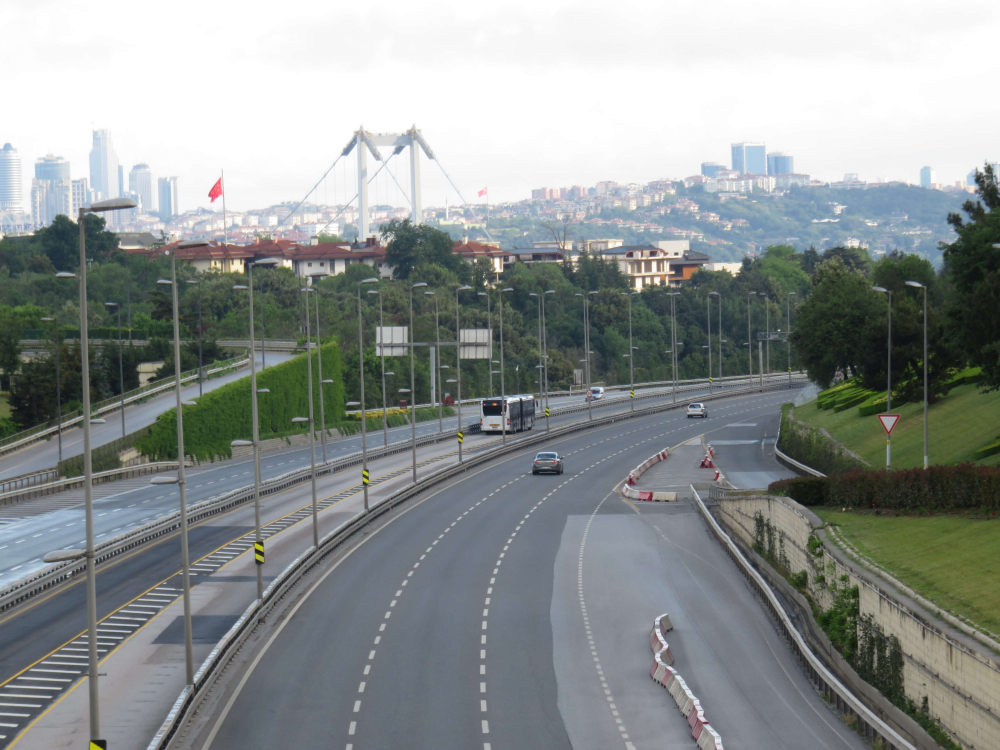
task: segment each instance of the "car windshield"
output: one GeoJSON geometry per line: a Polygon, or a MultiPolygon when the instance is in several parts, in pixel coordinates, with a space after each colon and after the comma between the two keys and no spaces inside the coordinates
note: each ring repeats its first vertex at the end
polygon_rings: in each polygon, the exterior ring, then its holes
{"type": "Polygon", "coordinates": [[[545,452],[541,452],[536,455],[536,459],[555,459],[558,457],[556,453],[545,452]]]}
{"type": "Polygon", "coordinates": [[[602,393],[604,389],[601,387],[596,387],[592,389],[594,390],[593,391],[598,393],[602,393]]]}
{"type": "Polygon", "coordinates": [[[698,409],[703,408],[703,405],[699,403],[694,403],[689,406],[690,409],[698,409]]]}
{"type": "Polygon", "coordinates": [[[483,414],[487,416],[498,416],[502,414],[503,403],[501,399],[486,399],[482,403],[483,414]]]}

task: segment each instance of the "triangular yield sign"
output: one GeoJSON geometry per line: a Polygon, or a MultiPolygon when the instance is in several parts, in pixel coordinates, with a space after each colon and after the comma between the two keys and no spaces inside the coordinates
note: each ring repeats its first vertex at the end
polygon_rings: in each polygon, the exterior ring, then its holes
{"type": "Polygon", "coordinates": [[[877,415],[887,435],[891,435],[891,433],[900,416],[891,414],[885,414],[881,415],[877,415]]]}

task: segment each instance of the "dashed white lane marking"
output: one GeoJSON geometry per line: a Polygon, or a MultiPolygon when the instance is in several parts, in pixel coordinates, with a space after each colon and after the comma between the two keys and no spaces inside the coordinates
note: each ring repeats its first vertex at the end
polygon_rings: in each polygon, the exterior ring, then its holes
{"type": "Polygon", "coordinates": [[[620,733],[621,739],[626,741],[626,750],[633,750],[632,743],[627,741],[629,737],[618,710],[601,665],[599,657],[594,640],[585,601],[583,575],[584,554],[588,535],[594,518],[603,504],[614,493],[609,493],[601,501],[592,513],[585,527],[581,541],[578,562],[578,593],[583,621],[586,632],[588,644],[601,686],[617,729],[620,733]]]}

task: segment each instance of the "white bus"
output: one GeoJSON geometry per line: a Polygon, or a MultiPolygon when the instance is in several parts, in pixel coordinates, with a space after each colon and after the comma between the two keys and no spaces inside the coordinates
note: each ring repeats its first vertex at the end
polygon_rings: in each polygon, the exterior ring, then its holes
{"type": "Polygon", "coordinates": [[[482,400],[480,408],[480,420],[481,432],[493,432],[498,433],[504,431],[504,421],[506,421],[506,431],[512,433],[532,429],[535,423],[536,407],[537,403],[535,397],[529,393],[519,395],[508,395],[504,398],[496,397],[486,398],[482,400]]]}

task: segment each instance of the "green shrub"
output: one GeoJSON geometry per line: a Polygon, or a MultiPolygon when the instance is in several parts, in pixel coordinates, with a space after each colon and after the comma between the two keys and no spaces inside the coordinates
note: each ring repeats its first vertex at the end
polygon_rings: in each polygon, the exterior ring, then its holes
{"type": "Polygon", "coordinates": [[[875,396],[875,392],[869,390],[859,389],[860,390],[850,392],[846,395],[836,400],[834,407],[834,412],[840,412],[857,405],[861,404],[875,396]]]}
{"type": "Polygon", "coordinates": [[[856,459],[817,429],[807,426],[791,418],[791,404],[783,405],[778,448],[788,456],[825,474],[830,474],[855,468],[861,465],[856,459]]]}
{"type": "Polygon", "coordinates": [[[816,506],[825,505],[825,479],[813,477],[797,477],[777,481],[769,485],[768,490],[769,494],[785,496],[794,500],[805,506],[816,506]]]}
{"type": "MultiPolygon", "coordinates": [[[[250,376],[248,376],[204,394],[195,406],[183,407],[185,453],[200,460],[211,460],[218,456],[231,456],[231,440],[252,438],[250,376]]],[[[268,368],[257,375],[258,389],[268,389],[269,393],[258,395],[260,436],[261,440],[295,433],[291,418],[308,416],[308,399],[306,355],[302,354],[286,362],[268,368]]],[[[334,381],[324,387],[326,427],[339,427],[345,416],[344,383],[339,346],[335,340],[322,346],[324,376],[334,381]]],[[[158,417],[151,431],[137,446],[142,453],[154,460],[176,460],[176,412],[172,408],[158,417]]],[[[314,355],[312,361],[315,410],[318,424],[319,375],[317,359],[314,355]]]]}
{"type": "Polygon", "coordinates": [[[890,471],[854,469],[822,478],[797,478],[773,483],[768,490],[775,494],[783,493],[804,505],[815,505],[818,498],[822,495],[822,504],[852,508],[945,512],[960,510],[972,510],[993,511],[1000,510],[1000,468],[981,466],[967,463],[956,466],[932,466],[928,469],[907,469],[890,471]]]}
{"type": "Polygon", "coordinates": [[[987,445],[976,450],[973,455],[974,459],[978,460],[1000,453],[1000,437],[997,440],[987,445]]]}

